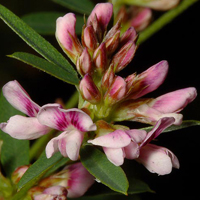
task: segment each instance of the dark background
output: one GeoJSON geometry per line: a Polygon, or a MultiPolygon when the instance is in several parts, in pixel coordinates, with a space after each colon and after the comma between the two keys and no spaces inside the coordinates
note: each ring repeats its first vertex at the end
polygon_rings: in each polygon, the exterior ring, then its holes
{"type": "MultiPolygon", "coordinates": [[[[162,86],[149,96],[156,97],[167,92],[186,87],[195,86],[199,92],[200,86],[200,78],[199,74],[200,62],[200,27],[200,2],[198,2],[179,16],[171,23],[166,26],[154,35],[147,41],[140,45],[137,51],[133,62],[120,74],[125,76],[136,71],[139,73],[161,60],[167,60],[169,63],[169,72],[166,80],[162,86]]],[[[143,175],[144,179],[148,182],[151,188],[156,191],[156,194],[146,194],[142,195],[142,199],[147,200],[152,199],[156,200],[189,198],[190,200],[197,199],[199,195],[199,186],[200,174],[199,169],[200,161],[199,150],[200,144],[199,139],[200,131],[200,127],[191,127],[186,129],[161,135],[157,144],[168,148],[178,156],[181,166],[179,170],[174,169],[170,175],[162,176],[151,174],[146,170],[143,175]]],[[[68,99],[74,90],[74,87],[20,62],[5,56],[18,51],[36,53],[9,28],[0,20],[0,87],[10,80],[18,80],[31,96],[34,101],[41,105],[51,102],[54,102],[57,97],[61,97],[65,101],[68,99]]],[[[68,12],[67,9],[55,4],[49,0],[1,0],[1,3],[20,17],[31,12],[38,11],[57,11],[68,12]]],[[[200,99],[198,96],[195,101],[186,107],[182,112],[184,115],[184,119],[191,119],[200,120],[200,99]]],[[[63,52],[58,45],[54,36],[43,36],[61,52],[63,52]]],[[[155,12],[155,17],[160,14],[155,12]]]]}

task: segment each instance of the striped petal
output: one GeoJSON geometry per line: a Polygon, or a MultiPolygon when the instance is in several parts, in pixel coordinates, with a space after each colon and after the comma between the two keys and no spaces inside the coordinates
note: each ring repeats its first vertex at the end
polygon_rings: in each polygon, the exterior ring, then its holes
{"type": "Polygon", "coordinates": [[[2,90],[3,92],[3,94],[9,103],[18,110],[22,112],[31,117],[35,117],[37,114],[40,108],[41,107],[34,102],[33,102],[28,94],[20,84],[15,80],[13,81],[11,81],[4,85],[2,90]]]}

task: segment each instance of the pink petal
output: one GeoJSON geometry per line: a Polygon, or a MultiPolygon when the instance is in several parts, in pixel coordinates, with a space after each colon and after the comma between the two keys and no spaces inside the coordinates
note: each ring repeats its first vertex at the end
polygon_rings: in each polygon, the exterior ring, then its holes
{"type": "Polygon", "coordinates": [[[55,129],[62,131],[76,129],[83,132],[96,130],[96,126],[93,122],[89,115],[88,115],[81,110],[76,108],[72,109],[62,109],[60,105],[58,104],[48,104],[44,106],[43,106],[38,114],[38,119],[40,123],[55,129]]]}
{"type": "Polygon", "coordinates": [[[171,173],[172,169],[172,167],[179,168],[179,163],[177,158],[172,152],[167,149],[163,147],[156,146],[156,145],[149,144],[141,148],[140,153],[140,155],[137,161],[143,164],[150,172],[160,174],[158,175],[163,175],[171,173]]]}
{"type": "Polygon", "coordinates": [[[143,142],[143,141],[146,137],[147,134],[146,131],[137,129],[132,129],[124,131],[131,137],[131,139],[137,143],[139,143],[143,142]]]}
{"type": "Polygon", "coordinates": [[[125,155],[123,150],[124,149],[120,148],[115,149],[117,148],[112,149],[114,148],[109,148],[103,147],[103,149],[107,157],[110,162],[117,166],[119,166],[123,164],[125,155]]]}
{"type": "Polygon", "coordinates": [[[79,131],[73,130],[69,132],[64,136],[66,137],[61,138],[58,142],[58,147],[61,153],[64,157],[66,157],[68,156],[71,160],[76,161],[78,159],[80,147],[82,143],[84,134],[79,131]],[[63,152],[65,153],[62,153],[63,152]]]}
{"type": "Polygon", "coordinates": [[[128,146],[124,147],[125,157],[128,159],[135,159],[139,157],[139,154],[140,150],[139,146],[136,142],[132,141],[128,146]]]}
{"type": "Polygon", "coordinates": [[[56,38],[57,38],[59,43],[63,49],[72,60],[72,61],[76,60],[76,57],[81,54],[82,50],[82,48],[78,39],[75,32],[76,19],[75,14],[71,13],[69,13],[62,17],[59,17],[56,22],[56,38]]]}
{"type": "Polygon", "coordinates": [[[121,148],[127,146],[129,143],[130,145],[131,140],[130,136],[123,131],[121,130],[117,130],[115,131],[110,133],[96,138],[92,140],[88,140],[88,143],[92,143],[94,145],[103,146],[101,147],[116,148],[121,148]]]}
{"type": "Polygon", "coordinates": [[[168,127],[172,125],[174,123],[175,119],[172,117],[164,117],[166,118],[161,118],[156,124],[152,130],[147,134],[146,139],[142,142],[140,146],[142,147],[143,146],[150,142],[152,140],[159,136],[162,132],[164,130],[168,127]]]}
{"type": "Polygon", "coordinates": [[[95,181],[94,177],[86,170],[80,162],[67,166],[64,170],[68,170],[69,172],[69,176],[68,185],[67,187],[68,193],[67,197],[72,198],[77,198],[85,194],[85,193],[88,189],[95,181]]]}
{"type": "Polygon", "coordinates": [[[15,80],[16,81],[11,81],[4,85],[2,90],[5,97],[10,104],[18,110],[19,110],[27,115],[31,117],[35,117],[37,114],[40,108],[41,107],[34,102],[33,102],[28,94],[19,83],[15,80]]]}
{"type": "Polygon", "coordinates": [[[38,122],[37,118],[33,117],[26,117],[18,115],[14,115],[16,116],[11,117],[7,123],[1,123],[0,125],[0,129],[11,136],[12,137],[18,139],[23,139],[30,140],[38,138],[45,134],[47,134],[50,130],[49,128],[43,125],[38,122]]]}
{"type": "Polygon", "coordinates": [[[195,99],[197,95],[197,92],[195,88],[191,87],[190,88],[186,88],[174,91],[161,96],[151,101],[148,105],[153,108],[163,113],[177,112],[181,111],[184,107],[195,99]]]}
{"type": "Polygon", "coordinates": [[[104,31],[105,31],[110,20],[112,16],[113,10],[113,5],[110,3],[98,3],[93,10],[88,18],[87,23],[87,25],[90,25],[94,20],[95,16],[95,14],[103,30],[104,31]]]}
{"type": "Polygon", "coordinates": [[[138,75],[138,76],[136,80],[138,81],[134,82],[134,85],[131,97],[132,99],[136,99],[140,97],[157,89],[164,81],[166,77],[168,70],[168,62],[166,61],[162,61],[154,65],[142,73],[138,75]]]}

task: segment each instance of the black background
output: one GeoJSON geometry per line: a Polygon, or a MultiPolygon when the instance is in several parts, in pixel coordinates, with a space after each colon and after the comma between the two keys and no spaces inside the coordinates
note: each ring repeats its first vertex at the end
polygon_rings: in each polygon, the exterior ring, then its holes
{"type": "MultiPolygon", "coordinates": [[[[136,72],[140,73],[152,65],[162,60],[167,60],[169,63],[169,72],[165,82],[154,92],[149,95],[152,97],[156,97],[167,92],[186,87],[196,87],[198,92],[200,88],[200,60],[200,27],[200,2],[197,2],[186,11],[180,15],[172,22],[155,34],[147,41],[140,45],[133,61],[126,69],[122,71],[121,75],[125,77],[130,73],[136,72]]],[[[144,178],[149,184],[152,189],[156,191],[156,194],[146,194],[142,195],[142,199],[146,200],[153,199],[176,199],[187,198],[191,200],[198,199],[199,194],[200,166],[200,159],[199,150],[200,144],[199,139],[200,131],[200,127],[191,127],[186,129],[161,135],[158,139],[157,144],[167,147],[176,154],[179,159],[181,168],[178,170],[174,169],[170,175],[162,176],[155,175],[148,172],[144,173],[144,178]]],[[[47,103],[54,102],[57,97],[61,97],[65,102],[74,90],[74,87],[20,62],[5,56],[18,51],[36,53],[9,28],[0,20],[0,87],[10,80],[18,80],[27,91],[35,102],[41,105],[47,103]]],[[[36,0],[1,0],[1,3],[19,16],[36,11],[62,11],[68,13],[67,9],[55,4],[49,0],[44,0],[40,1],[36,0]]],[[[200,99],[198,95],[196,100],[186,107],[182,112],[184,115],[184,119],[191,119],[200,120],[200,99]]],[[[54,36],[43,36],[61,52],[63,52],[58,45],[54,36]]],[[[161,13],[155,12],[155,17],[161,13]]]]}

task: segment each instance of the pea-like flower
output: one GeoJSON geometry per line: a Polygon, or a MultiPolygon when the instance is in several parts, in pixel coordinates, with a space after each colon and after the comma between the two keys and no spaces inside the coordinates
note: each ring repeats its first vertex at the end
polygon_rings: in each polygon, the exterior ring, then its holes
{"type": "Polygon", "coordinates": [[[79,109],[74,108],[72,109],[64,109],[58,104],[48,104],[44,106],[40,108],[40,110],[37,117],[40,123],[44,125],[60,131],[62,131],[62,133],[58,136],[54,138],[49,141],[46,147],[46,152],[47,158],[50,158],[55,152],[60,151],[61,153],[64,157],[68,157],[72,160],[77,160],[79,155],[79,150],[82,143],[84,137],[84,133],[88,131],[92,131],[96,130],[96,126],[93,122],[89,115],[86,114],[86,113],[79,109]]]}

